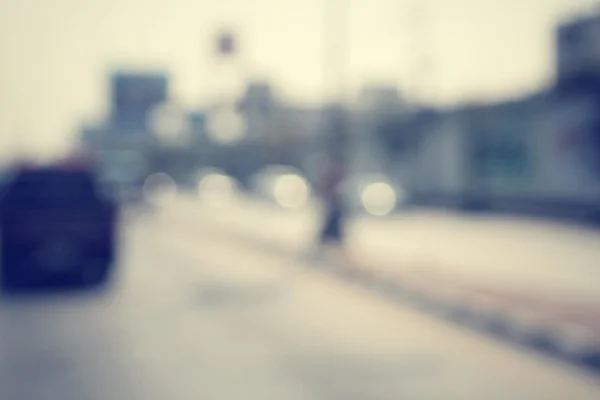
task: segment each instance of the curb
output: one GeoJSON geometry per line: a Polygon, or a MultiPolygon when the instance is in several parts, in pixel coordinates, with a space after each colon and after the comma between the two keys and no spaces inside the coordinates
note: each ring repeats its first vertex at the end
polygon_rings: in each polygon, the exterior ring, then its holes
{"type": "Polygon", "coordinates": [[[446,291],[432,292],[416,282],[401,282],[396,279],[391,279],[380,272],[326,262],[328,268],[323,270],[333,273],[337,276],[377,292],[386,298],[460,326],[486,334],[511,344],[527,348],[596,373],[600,373],[600,336],[591,330],[574,324],[562,324],[550,321],[532,313],[515,313],[505,309],[501,304],[490,299],[485,299],[477,304],[469,301],[458,292],[446,291]]]}

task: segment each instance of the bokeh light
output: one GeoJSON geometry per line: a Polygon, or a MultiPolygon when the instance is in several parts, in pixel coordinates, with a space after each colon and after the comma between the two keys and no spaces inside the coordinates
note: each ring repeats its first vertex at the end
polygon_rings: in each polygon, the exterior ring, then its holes
{"type": "Polygon", "coordinates": [[[169,144],[181,144],[184,140],[186,134],[189,130],[189,121],[186,112],[175,104],[165,103],[154,108],[150,114],[150,124],[153,130],[161,140],[169,144]]]}
{"type": "Polygon", "coordinates": [[[164,173],[156,173],[149,176],[144,182],[143,191],[145,199],[152,204],[157,205],[165,205],[176,198],[178,191],[176,182],[168,175],[164,173]]]}
{"type": "Polygon", "coordinates": [[[383,182],[376,182],[367,185],[362,191],[361,198],[364,209],[370,214],[376,216],[385,216],[392,212],[396,205],[397,198],[396,193],[392,187],[388,184],[383,182]]]}
{"type": "Polygon", "coordinates": [[[222,207],[231,203],[234,199],[237,189],[237,185],[234,179],[224,174],[216,173],[211,173],[204,176],[200,181],[198,191],[200,198],[204,203],[213,207],[222,207]]]}
{"type": "Polygon", "coordinates": [[[233,109],[225,108],[216,111],[208,116],[208,130],[207,132],[211,140],[217,143],[229,145],[234,144],[242,140],[245,134],[246,124],[245,119],[233,109]]]}
{"type": "Polygon", "coordinates": [[[280,206],[287,209],[296,209],[305,206],[309,199],[310,194],[309,187],[305,179],[298,175],[292,174],[285,174],[276,179],[274,187],[274,195],[275,199],[280,206]]]}

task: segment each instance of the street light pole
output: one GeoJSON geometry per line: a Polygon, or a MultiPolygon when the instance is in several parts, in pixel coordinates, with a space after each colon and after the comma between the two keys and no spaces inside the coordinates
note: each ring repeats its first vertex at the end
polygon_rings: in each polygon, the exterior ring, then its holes
{"type": "Polygon", "coordinates": [[[325,98],[330,97],[332,107],[324,108],[323,113],[323,123],[327,144],[327,150],[331,158],[346,164],[348,125],[346,110],[346,102],[347,94],[345,70],[347,53],[348,31],[348,11],[345,0],[325,0],[323,11],[323,80],[325,92],[325,98]]]}
{"type": "Polygon", "coordinates": [[[410,50],[409,67],[409,91],[415,105],[419,107],[419,103],[425,100],[427,89],[433,88],[434,68],[431,51],[430,40],[431,31],[427,25],[427,4],[425,0],[415,0],[411,5],[409,9],[407,25],[409,30],[410,50]]]}
{"type": "Polygon", "coordinates": [[[347,9],[345,0],[326,0],[324,9],[323,22],[324,49],[323,60],[324,61],[323,68],[325,85],[329,84],[330,94],[333,102],[344,103],[346,95],[345,71],[348,35],[347,22],[347,9]]]}

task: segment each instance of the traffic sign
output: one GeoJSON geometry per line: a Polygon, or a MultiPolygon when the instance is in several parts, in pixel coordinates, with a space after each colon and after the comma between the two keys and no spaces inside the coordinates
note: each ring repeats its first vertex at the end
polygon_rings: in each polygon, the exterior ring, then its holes
{"type": "Polygon", "coordinates": [[[234,54],[236,50],[236,42],[233,33],[226,31],[219,33],[217,41],[217,52],[221,55],[229,56],[234,54]]]}

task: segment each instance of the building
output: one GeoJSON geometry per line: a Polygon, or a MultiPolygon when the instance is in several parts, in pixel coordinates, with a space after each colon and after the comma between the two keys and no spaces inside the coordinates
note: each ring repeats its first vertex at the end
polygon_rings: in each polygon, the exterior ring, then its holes
{"type": "Polygon", "coordinates": [[[422,128],[410,163],[407,167],[410,171],[405,176],[404,182],[414,201],[421,202],[440,202],[444,204],[460,204],[486,200],[522,196],[530,189],[535,178],[532,167],[532,143],[535,137],[531,126],[542,103],[536,97],[528,97],[494,104],[478,104],[464,105],[439,113],[422,128]]]}
{"type": "Polygon", "coordinates": [[[600,211],[600,94],[600,13],[564,22],[556,30],[556,72],[555,83],[547,89],[522,97],[490,104],[463,105],[444,112],[440,122],[429,127],[424,134],[411,163],[403,167],[410,179],[405,180],[410,197],[417,203],[433,203],[441,205],[518,212],[579,216],[600,211]]]}
{"type": "Polygon", "coordinates": [[[267,125],[269,120],[272,116],[274,110],[279,102],[275,97],[269,84],[265,82],[251,82],[247,87],[239,103],[239,110],[242,114],[246,123],[246,138],[250,140],[261,138],[267,133],[268,129],[267,125]]]}
{"type": "Polygon", "coordinates": [[[80,126],[79,137],[79,141],[78,146],[84,149],[92,151],[100,147],[102,143],[104,132],[104,128],[99,124],[95,124],[87,123],[80,126]]]}
{"type": "Polygon", "coordinates": [[[381,133],[382,123],[392,120],[396,120],[406,114],[407,108],[397,87],[393,85],[370,85],[363,88],[359,94],[355,106],[349,115],[351,121],[350,132],[352,136],[351,155],[351,167],[357,174],[374,174],[384,173],[397,176],[399,170],[404,168],[392,165],[401,162],[397,157],[393,160],[386,142],[381,140],[381,133]]]}
{"type": "MultiPolygon", "coordinates": [[[[549,113],[548,118],[555,120],[560,117],[564,131],[559,135],[568,139],[571,144],[571,164],[579,164],[580,176],[593,174],[600,183],[600,117],[600,50],[600,12],[596,12],[565,22],[558,27],[556,33],[556,67],[557,71],[556,82],[553,92],[556,111],[549,113]]],[[[571,178],[571,182],[579,181],[571,178]]]]}
{"type": "Polygon", "coordinates": [[[168,76],[164,73],[149,73],[141,71],[117,71],[109,77],[110,94],[109,103],[109,113],[104,120],[94,124],[85,124],[81,126],[79,133],[79,143],[93,158],[97,165],[99,173],[109,179],[116,181],[123,180],[131,183],[142,179],[152,168],[150,160],[152,154],[157,143],[149,123],[150,112],[158,105],[165,102],[168,98],[168,76]]]}
{"type": "Polygon", "coordinates": [[[556,60],[556,75],[557,89],[561,95],[577,92],[600,92],[600,13],[596,13],[565,22],[557,27],[555,36],[556,60]]]}
{"type": "Polygon", "coordinates": [[[389,111],[394,112],[406,106],[396,86],[388,85],[372,85],[364,87],[358,97],[358,109],[367,112],[382,112],[389,111]]]}
{"type": "Polygon", "coordinates": [[[148,122],[150,113],[154,107],[168,100],[169,80],[166,73],[151,73],[140,71],[124,72],[118,71],[111,76],[111,101],[110,124],[111,130],[117,131],[121,134],[147,134],[151,129],[148,122]]]}
{"type": "Polygon", "coordinates": [[[464,106],[447,112],[441,122],[427,131],[412,164],[408,189],[415,203],[431,203],[460,207],[573,216],[597,211],[600,198],[600,184],[594,148],[591,144],[595,111],[594,103],[585,97],[557,100],[551,92],[542,92],[529,96],[497,104],[464,106]]]}
{"type": "Polygon", "coordinates": [[[190,113],[188,117],[189,117],[190,133],[190,140],[192,145],[201,146],[206,145],[206,143],[210,141],[207,130],[207,112],[198,110],[190,113]]]}

